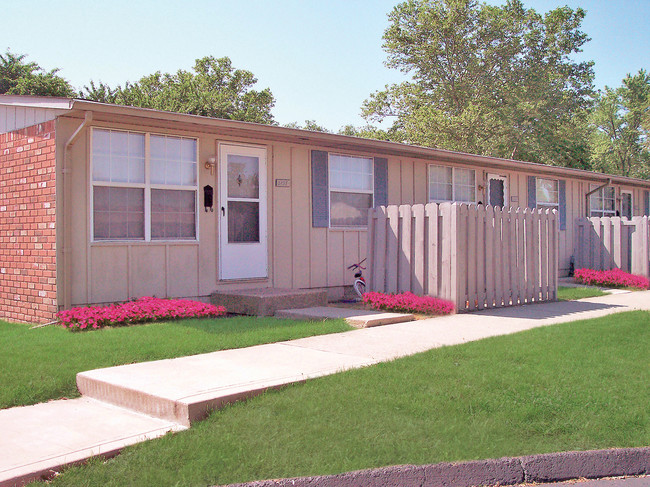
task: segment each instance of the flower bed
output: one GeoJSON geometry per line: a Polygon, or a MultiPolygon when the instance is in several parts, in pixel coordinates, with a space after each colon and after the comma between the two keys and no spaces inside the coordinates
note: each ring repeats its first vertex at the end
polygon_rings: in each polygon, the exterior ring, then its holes
{"type": "Polygon", "coordinates": [[[600,271],[589,269],[576,269],[575,274],[575,278],[576,282],[589,285],[608,287],[626,287],[638,289],[648,289],[650,286],[650,280],[642,276],[630,274],[618,269],[613,269],[605,271],[600,271]]]}
{"type": "Polygon", "coordinates": [[[363,302],[376,309],[399,312],[417,313],[435,315],[444,315],[453,313],[455,310],[455,306],[453,302],[434,297],[426,296],[419,296],[409,292],[398,294],[387,294],[376,292],[368,292],[363,295],[363,302]]]}
{"type": "Polygon", "coordinates": [[[164,320],[200,317],[216,317],[225,315],[226,311],[223,307],[190,300],[178,299],[164,299],[152,297],[144,297],[126,303],[104,306],[78,307],[62,311],[57,314],[58,321],[65,327],[74,331],[114,326],[122,326],[164,320]]]}

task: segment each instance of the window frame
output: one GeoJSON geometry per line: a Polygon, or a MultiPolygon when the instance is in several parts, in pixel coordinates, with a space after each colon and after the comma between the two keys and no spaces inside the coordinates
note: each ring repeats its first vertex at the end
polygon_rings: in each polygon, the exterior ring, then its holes
{"type": "Polygon", "coordinates": [[[91,126],[88,156],[90,162],[88,179],[89,183],[89,240],[91,244],[120,242],[125,243],[176,243],[199,242],[199,158],[200,150],[198,137],[164,133],[98,126],[91,126]],[[134,188],[144,189],[144,238],[104,238],[96,239],[94,229],[94,186],[111,187],[134,188]],[[103,131],[128,133],[144,135],[145,140],[144,159],[144,183],[117,182],[105,181],[95,181],[93,177],[94,166],[93,145],[95,134],[98,130],[103,131]],[[151,136],[171,137],[176,138],[194,140],[196,144],[195,161],[196,159],[195,186],[151,183],[151,161],[150,142],[151,136]],[[191,238],[151,238],[152,210],[151,206],[152,190],[169,190],[194,191],[194,214],[195,236],[191,238]]]}
{"type": "Polygon", "coordinates": [[[620,192],[621,203],[620,206],[620,214],[622,218],[623,216],[623,195],[625,194],[629,194],[630,196],[630,219],[635,216],[634,215],[634,192],[633,190],[625,189],[621,189],[620,192]]]}
{"type": "MultiPolygon", "coordinates": [[[[606,217],[616,217],[616,190],[614,186],[606,186],[593,193],[589,195],[589,217],[597,217],[601,218],[606,217]],[[614,201],[613,210],[605,210],[605,189],[609,189],[610,187],[613,192],[613,197],[608,199],[614,201]],[[600,195],[601,206],[598,210],[593,208],[593,202],[598,196],[600,195]]],[[[599,184],[589,184],[590,191],[591,191],[597,188],[599,184]]]]}
{"type": "Polygon", "coordinates": [[[545,178],[535,177],[535,206],[540,207],[554,209],[560,210],[560,179],[545,178]],[[557,196],[557,203],[540,202],[537,197],[539,181],[547,181],[554,182],[557,188],[556,192],[557,196]]]}
{"type": "Polygon", "coordinates": [[[442,203],[449,202],[464,203],[469,205],[473,205],[477,204],[478,191],[477,186],[477,170],[472,168],[466,167],[447,166],[443,165],[431,163],[427,165],[427,192],[428,202],[433,203],[442,203]],[[450,200],[433,199],[431,193],[431,167],[443,168],[452,170],[452,178],[451,182],[452,194],[452,199],[450,200]],[[472,171],[474,174],[474,183],[473,187],[474,199],[473,201],[462,201],[457,199],[456,178],[456,170],[461,170],[472,171]]]}
{"type": "Polygon", "coordinates": [[[355,194],[371,194],[371,204],[369,208],[370,209],[374,208],[375,198],[375,177],[374,158],[369,156],[365,156],[341,153],[339,152],[327,152],[328,190],[328,224],[330,229],[363,229],[367,228],[367,221],[362,225],[332,225],[332,192],[355,194]],[[372,184],[370,190],[358,189],[349,189],[333,188],[331,175],[332,171],[332,156],[338,156],[366,160],[370,161],[371,175],[372,184]]]}

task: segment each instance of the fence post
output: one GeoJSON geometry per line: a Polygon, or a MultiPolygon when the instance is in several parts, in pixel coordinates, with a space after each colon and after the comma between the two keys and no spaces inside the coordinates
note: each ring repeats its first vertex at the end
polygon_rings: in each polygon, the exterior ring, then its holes
{"type": "Polygon", "coordinates": [[[374,283],[373,285],[374,276],[375,243],[375,220],[376,210],[372,208],[368,210],[368,220],[367,243],[367,258],[366,263],[367,285],[369,291],[374,289],[374,283]]]}
{"type": "Polygon", "coordinates": [[[423,204],[418,204],[413,206],[413,223],[414,227],[413,258],[411,281],[411,289],[414,294],[420,295],[424,294],[425,282],[425,209],[423,204]]]}
{"type": "Polygon", "coordinates": [[[427,250],[428,254],[427,265],[427,286],[426,290],[428,295],[436,296],[440,296],[441,290],[439,285],[441,273],[439,265],[439,256],[442,251],[442,246],[439,240],[439,232],[438,228],[439,224],[439,206],[434,203],[430,203],[425,206],[425,213],[428,218],[428,227],[426,233],[428,237],[428,243],[427,250]]]}

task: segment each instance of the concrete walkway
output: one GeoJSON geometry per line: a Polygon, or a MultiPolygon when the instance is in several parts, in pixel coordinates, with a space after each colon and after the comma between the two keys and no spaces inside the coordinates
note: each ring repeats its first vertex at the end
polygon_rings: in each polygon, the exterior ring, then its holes
{"type": "Polygon", "coordinates": [[[77,384],[84,397],[79,399],[54,401],[38,405],[0,410],[0,486],[18,485],[26,479],[48,474],[64,465],[100,454],[114,454],[121,447],[188,427],[191,422],[205,417],[210,410],[232,401],[257,394],[267,389],[377,363],[447,345],[452,345],[497,335],[502,335],[561,322],[598,317],[635,309],[650,310],[650,291],[617,294],[577,301],[529,305],[394,324],[253,347],[89,371],[78,374],[77,384]]]}

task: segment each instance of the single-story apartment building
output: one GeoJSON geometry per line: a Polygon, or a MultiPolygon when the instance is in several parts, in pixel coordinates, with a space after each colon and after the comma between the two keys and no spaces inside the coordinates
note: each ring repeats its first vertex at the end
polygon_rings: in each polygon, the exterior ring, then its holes
{"type": "Polygon", "coordinates": [[[354,279],[347,267],[366,258],[366,210],[372,206],[450,201],[500,206],[557,208],[560,216],[560,275],[567,274],[573,247],[574,219],[583,216],[648,216],[650,181],[369,139],[64,98],[0,95],[0,318],[40,323],[52,319],[57,310],[79,305],[122,301],[146,295],[205,299],[216,290],[258,287],[323,288],[334,298],[354,279]]]}

